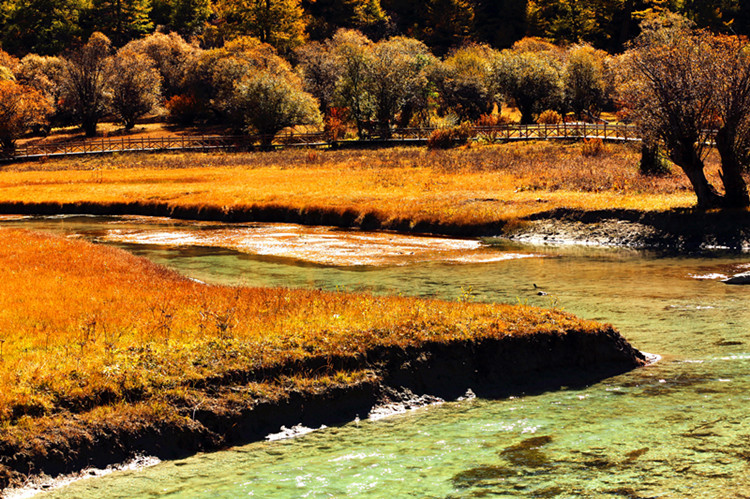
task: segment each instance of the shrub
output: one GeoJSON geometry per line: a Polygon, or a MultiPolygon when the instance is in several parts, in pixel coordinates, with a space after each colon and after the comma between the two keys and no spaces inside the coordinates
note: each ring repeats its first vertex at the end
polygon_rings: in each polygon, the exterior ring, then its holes
{"type": "Polygon", "coordinates": [[[499,114],[484,114],[479,117],[476,122],[476,125],[482,127],[488,127],[501,126],[510,123],[510,119],[509,117],[499,114]]]}
{"type": "Polygon", "coordinates": [[[329,113],[324,120],[324,137],[327,142],[335,142],[345,137],[347,129],[347,124],[348,114],[346,109],[334,107],[330,109],[329,113]]]}
{"type": "Polygon", "coordinates": [[[479,139],[484,142],[493,143],[498,139],[499,133],[496,127],[506,125],[511,122],[509,118],[498,113],[499,114],[482,114],[476,122],[477,126],[485,129],[479,131],[479,139]]]}
{"type": "Polygon", "coordinates": [[[536,120],[537,124],[557,124],[562,123],[563,119],[561,115],[557,111],[551,110],[546,110],[540,114],[536,120]]]}
{"type": "Polygon", "coordinates": [[[165,106],[168,113],[167,119],[170,122],[185,126],[193,124],[201,113],[201,107],[200,103],[196,97],[192,95],[175,95],[166,102],[165,106]]]}
{"type": "Polygon", "coordinates": [[[651,147],[643,144],[641,152],[641,160],[639,164],[639,174],[646,176],[665,176],[671,174],[671,164],[659,147],[651,147]]]}
{"type": "Polygon", "coordinates": [[[602,140],[598,138],[593,138],[589,139],[584,139],[583,144],[582,142],[581,152],[584,157],[597,157],[601,155],[604,151],[604,145],[602,140]]]}
{"type": "Polygon", "coordinates": [[[466,122],[461,125],[449,128],[435,130],[431,135],[428,141],[427,145],[429,149],[448,149],[457,146],[466,144],[475,134],[472,126],[466,122]]]}

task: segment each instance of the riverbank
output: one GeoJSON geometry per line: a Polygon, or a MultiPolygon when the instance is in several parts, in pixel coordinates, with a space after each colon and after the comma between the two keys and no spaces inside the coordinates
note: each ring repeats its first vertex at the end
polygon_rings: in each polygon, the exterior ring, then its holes
{"type": "Polygon", "coordinates": [[[453,399],[471,389],[480,396],[498,396],[589,383],[642,365],[645,359],[609,326],[583,321],[561,311],[464,302],[448,302],[302,290],[231,288],[198,283],[121,251],[78,241],[20,231],[0,230],[0,296],[3,313],[0,328],[4,332],[0,355],[0,486],[18,485],[31,475],[68,473],[90,466],[103,467],[142,454],[171,458],[258,439],[279,430],[280,426],[334,424],[365,416],[371,408],[407,391],[453,399]]]}
{"type": "Polygon", "coordinates": [[[253,217],[270,221],[355,226],[371,229],[450,231],[464,231],[467,235],[486,234],[494,228],[558,208],[587,211],[601,209],[656,211],[690,207],[695,201],[684,176],[644,177],[637,173],[639,153],[628,145],[607,145],[598,157],[583,156],[581,144],[528,143],[480,146],[448,151],[429,151],[422,148],[398,148],[364,151],[292,151],[230,154],[212,153],[135,155],[79,160],[51,160],[45,163],[22,163],[7,166],[0,171],[0,201],[7,211],[35,204],[39,210],[66,210],[83,209],[139,210],[166,216],[198,218],[202,215],[244,222],[253,217]]]}
{"type": "MultiPolygon", "coordinates": [[[[227,222],[273,222],[435,234],[459,237],[508,237],[522,241],[596,244],[683,250],[717,246],[741,249],[750,245],[748,212],[699,212],[691,209],[696,200],[684,175],[677,172],[657,178],[638,174],[639,152],[631,145],[606,144],[596,156],[585,155],[581,144],[539,143],[480,145],[449,151],[430,151],[420,148],[397,148],[368,151],[291,151],[229,154],[213,153],[134,155],[13,164],[0,171],[0,214],[50,214],[141,215],[227,222]]],[[[717,159],[709,156],[707,174],[713,181],[718,173],[717,159]]]]}

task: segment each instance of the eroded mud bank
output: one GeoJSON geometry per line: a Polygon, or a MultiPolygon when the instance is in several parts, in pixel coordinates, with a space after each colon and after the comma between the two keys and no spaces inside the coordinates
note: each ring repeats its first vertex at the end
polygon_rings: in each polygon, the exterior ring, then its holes
{"type": "Polygon", "coordinates": [[[301,365],[280,366],[278,370],[262,373],[267,380],[296,371],[304,372],[314,369],[368,369],[373,373],[368,379],[351,385],[329,386],[322,390],[296,391],[276,401],[238,401],[237,397],[222,397],[239,389],[247,379],[257,377],[258,373],[238,373],[212,381],[202,388],[213,402],[202,407],[178,407],[179,417],[154,422],[100,423],[75,432],[50,426],[34,438],[12,444],[4,443],[0,449],[0,487],[19,486],[31,477],[44,474],[53,476],[127,461],[138,455],[149,455],[164,459],[174,459],[202,451],[210,451],[261,439],[285,426],[300,424],[311,427],[343,423],[368,414],[376,406],[390,402],[404,392],[433,395],[451,401],[471,390],[481,397],[499,397],[557,389],[563,386],[581,386],[646,365],[646,357],[630,346],[618,332],[606,325],[594,333],[571,331],[562,334],[544,333],[475,342],[436,343],[408,349],[380,347],[354,359],[313,358],[301,365]]]}

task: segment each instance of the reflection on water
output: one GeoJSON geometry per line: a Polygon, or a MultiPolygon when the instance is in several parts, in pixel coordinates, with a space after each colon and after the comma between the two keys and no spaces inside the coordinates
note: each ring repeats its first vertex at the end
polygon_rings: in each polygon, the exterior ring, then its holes
{"type": "MultiPolygon", "coordinates": [[[[257,443],[223,452],[158,465],[138,473],[120,473],[99,479],[83,481],[54,493],[50,497],[462,497],[750,497],[750,422],[747,413],[750,402],[750,287],[730,287],[705,275],[730,275],[747,268],[748,256],[736,255],[671,257],[620,250],[486,247],[480,250],[548,256],[486,263],[459,264],[434,261],[382,266],[328,266],[214,248],[125,245],[130,249],[202,280],[235,284],[296,286],[455,298],[470,291],[475,299],[560,307],[585,317],[614,323],[637,348],[664,355],[661,363],[601,382],[588,388],[494,401],[474,399],[440,405],[385,419],[367,420],[314,432],[292,440],[257,443]]],[[[108,229],[106,219],[54,221],[55,228],[96,237],[108,229]]],[[[24,221],[25,226],[49,227],[52,221],[24,221]]]]}

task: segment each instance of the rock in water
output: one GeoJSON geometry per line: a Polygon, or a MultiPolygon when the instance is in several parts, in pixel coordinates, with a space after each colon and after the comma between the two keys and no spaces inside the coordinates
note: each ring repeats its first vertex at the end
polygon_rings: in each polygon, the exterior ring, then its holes
{"type": "Polygon", "coordinates": [[[750,285],[750,272],[746,272],[742,273],[736,274],[735,275],[722,281],[727,284],[738,285],[750,285]]]}

